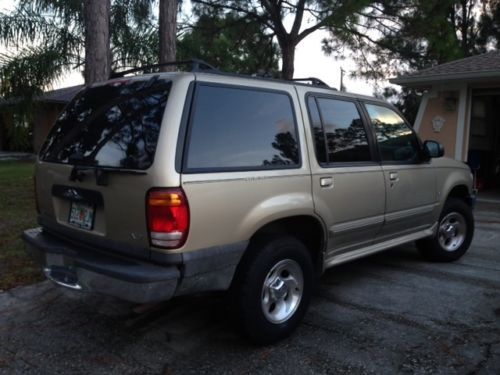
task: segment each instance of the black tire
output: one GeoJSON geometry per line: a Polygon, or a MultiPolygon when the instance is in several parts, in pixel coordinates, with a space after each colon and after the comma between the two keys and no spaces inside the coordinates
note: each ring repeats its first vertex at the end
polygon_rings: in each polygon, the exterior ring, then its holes
{"type": "Polygon", "coordinates": [[[310,301],[314,282],[314,269],[310,254],[306,247],[298,240],[290,236],[271,236],[254,241],[250,246],[247,255],[238,268],[231,290],[238,325],[246,336],[256,344],[269,344],[282,339],[290,335],[302,320],[310,301]],[[268,287],[264,288],[264,281],[274,284],[275,288],[268,287]],[[300,272],[302,276],[302,287],[294,282],[300,279],[300,272]],[[285,317],[283,321],[279,321],[280,313],[283,313],[285,317]],[[284,286],[280,288],[276,287],[284,280],[284,286]],[[292,306],[288,311],[284,306],[292,306]],[[300,292],[300,298],[296,297],[300,292]]]}
{"type": "Polygon", "coordinates": [[[440,216],[435,236],[417,241],[417,247],[421,254],[428,260],[440,262],[450,262],[458,259],[466,253],[472,241],[474,230],[474,220],[471,207],[461,200],[456,198],[448,198],[444,205],[442,212],[440,216]]]}

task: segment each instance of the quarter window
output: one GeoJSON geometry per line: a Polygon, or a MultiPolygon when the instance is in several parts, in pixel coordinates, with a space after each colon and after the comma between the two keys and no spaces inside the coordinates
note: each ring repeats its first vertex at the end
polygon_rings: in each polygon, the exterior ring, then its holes
{"type": "Polygon", "coordinates": [[[290,97],[286,93],[253,89],[204,85],[198,85],[193,109],[191,116],[191,126],[186,165],[189,170],[230,170],[273,169],[299,166],[300,162],[296,126],[290,97]]]}
{"type": "Polygon", "coordinates": [[[419,154],[419,143],[416,136],[406,123],[403,118],[394,111],[388,108],[376,105],[366,104],[366,108],[375,131],[381,155],[383,161],[412,162],[417,162],[419,154]]]}
{"type": "Polygon", "coordinates": [[[371,161],[371,156],[369,147],[367,134],[360,115],[354,102],[327,98],[309,98],[309,109],[311,117],[312,126],[315,138],[317,159],[321,164],[324,159],[327,163],[344,162],[354,162],[371,161]],[[326,151],[326,155],[322,154],[326,151]]]}

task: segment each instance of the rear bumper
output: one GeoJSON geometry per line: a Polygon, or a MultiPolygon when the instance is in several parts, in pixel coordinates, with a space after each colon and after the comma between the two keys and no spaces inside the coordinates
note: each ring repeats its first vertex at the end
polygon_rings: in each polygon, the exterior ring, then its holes
{"type": "Polygon", "coordinates": [[[195,252],[183,254],[174,258],[176,262],[169,265],[160,265],[128,257],[108,253],[86,246],[65,240],[44,231],[40,227],[24,231],[23,236],[27,253],[42,266],[45,276],[57,284],[70,289],[105,294],[136,303],[145,303],[167,300],[177,295],[213,290],[223,290],[229,287],[237,265],[246,247],[246,242],[220,247],[203,249],[195,252]]]}
{"type": "Polygon", "coordinates": [[[27,252],[42,266],[46,277],[58,284],[71,289],[93,292],[114,296],[122,299],[138,303],[154,302],[168,299],[173,296],[180,278],[180,273],[177,267],[163,267],[104,254],[77,247],[70,243],[44,232],[39,228],[26,230],[23,234],[27,252]]]}

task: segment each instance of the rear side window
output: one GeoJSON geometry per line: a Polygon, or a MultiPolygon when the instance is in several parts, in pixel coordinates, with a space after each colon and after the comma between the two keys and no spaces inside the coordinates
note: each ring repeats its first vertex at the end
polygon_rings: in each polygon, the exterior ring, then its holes
{"type": "Polygon", "coordinates": [[[188,171],[212,171],[269,169],[298,167],[300,162],[297,133],[291,98],[284,92],[201,84],[197,87],[193,109],[191,114],[188,149],[185,164],[188,171]]]}
{"type": "Polygon", "coordinates": [[[39,155],[44,161],[87,166],[95,166],[134,169],[146,169],[152,164],[160,130],[163,114],[171,86],[170,82],[153,77],[148,80],[126,80],[116,81],[84,90],[69,104],[59,117],[51,131],[39,155]]]}
{"type": "Polygon", "coordinates": [[[375,131],[381,155],[383,161],[404,162],[412,163],[419,161],[419,142],[416,136],[405,122],[403,118],[394,111],[386,107],[369,104],[365,104],[366,108],[375,131]]]}
{"type": "Polygon", "coordinates": [[[319,97],[309,97],[308,104],[311,121],[315,139],[315,145],[317,158],[319,163],[356,162],[370,161],[372,160],[366,131],[362,119],[354,102],[329,98],[319,97]]]}

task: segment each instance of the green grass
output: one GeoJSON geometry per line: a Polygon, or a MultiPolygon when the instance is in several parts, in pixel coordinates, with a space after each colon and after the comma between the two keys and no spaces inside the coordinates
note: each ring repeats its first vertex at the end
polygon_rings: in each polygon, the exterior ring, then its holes
{"type": "Polygon", "coordinates": [[[33,182],[33,174],[34,166],[33,162],[0,161],[0,290],[6,290],[14,287],[33,283],[42,279],[40,270],[29,258],[25,253],[23,243],[20,237],[23,230],[37,226],[36,221],[36,213],[33,182]]]}

